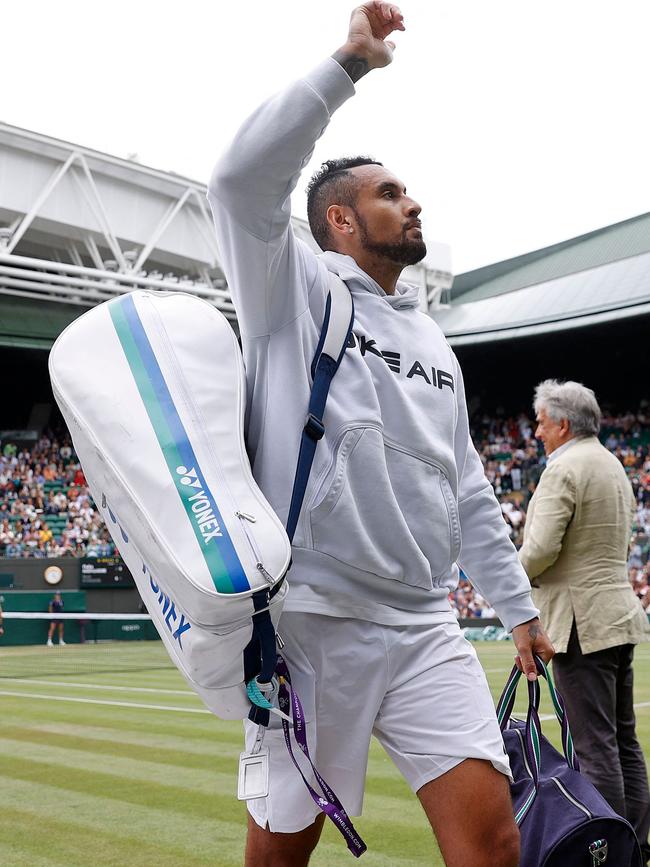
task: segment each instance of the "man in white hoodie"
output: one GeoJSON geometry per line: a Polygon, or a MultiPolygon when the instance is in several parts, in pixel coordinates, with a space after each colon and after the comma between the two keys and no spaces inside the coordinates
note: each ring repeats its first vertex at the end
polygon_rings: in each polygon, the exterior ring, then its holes
{"type": "MultiPolygon", "coordinates": [[[[554,652],[539,623],[526,578],[470,437],[461,371],[454,355],[433,319],[419,311],[417,289],[398,280],[404,266],[421,260],[426,252],[419,221],[420,208],[394,173],[366,158],[327,162],[310,185],[308,208],[311,229],[325,253],[318,257],[294,235],[290,223],[290,194],[333,112],[355,92],[354,83],[369,71],[389,64],[394,46],[385,37],[405,27],[397,6],[371,1],[354,10],[346,44],[312,72],[260,107],[244,124],[214,171],[209,190],[223,265],[238,313],[248,384],[247,436],[255,478],[280,517],[287,517],[298,450],[309,399],[311,365],[323,321],[331,271],[345,281],[356,305],[353,334],[332,386],[324,418],[326,432],[318,448],[295,537],[289,593],[280,625],[292,679],[305,705],[307,737],[316,765],[351,815],[360,814],[370,736],[375,734],[422,802],[448,867],[513,867],[519,862],[519,843],[508,791],[509,768],[485,677],[471,646],[462,638],[447,597],[458,581],[458,563],[512,632],[520,666],[534,679],[533,651],[548,660],[554,652]]],[[[323,821],[287,756],[282,730],[271,726],[264,741],[270,748],[270,796],[249,803],[248,867],[299,867],[306,864],[319,838],[323,821]]],[[[249,749],[256,727],[246,726],[249,749]]]]}

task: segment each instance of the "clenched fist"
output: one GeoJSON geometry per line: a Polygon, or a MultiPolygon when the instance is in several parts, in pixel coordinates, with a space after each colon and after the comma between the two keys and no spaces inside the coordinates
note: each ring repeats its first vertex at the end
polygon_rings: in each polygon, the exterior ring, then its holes
{"type": "Polygon", "coordinates": [[[405,30],[402,14],[398,7],[390,3],[374,0],[355,8],[352,13],[349,28],[348,39],[345,45],[340,49],[333,56],[349,74],[353,81],[356,81],[371,69],[385,67],[392,61],[395,44],[386,38],[396,30],[405,30]]]}

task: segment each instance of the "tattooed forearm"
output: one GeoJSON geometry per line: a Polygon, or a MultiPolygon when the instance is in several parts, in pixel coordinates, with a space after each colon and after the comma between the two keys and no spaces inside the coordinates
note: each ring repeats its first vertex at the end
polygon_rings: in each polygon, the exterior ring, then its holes
{"type": "Polygon", "coordinates": [[[347,73],[351,80],[355,83],[369,71],[369,65],[367,59],[341,49],[332,55],[333,57],[347,73]]]}
{"type": "Polygon", "coordinates": [[[541,635],[543,631],[540,624],[533,623],[528,626],[528,634],[530,638],[534,641],[541,635]]]}

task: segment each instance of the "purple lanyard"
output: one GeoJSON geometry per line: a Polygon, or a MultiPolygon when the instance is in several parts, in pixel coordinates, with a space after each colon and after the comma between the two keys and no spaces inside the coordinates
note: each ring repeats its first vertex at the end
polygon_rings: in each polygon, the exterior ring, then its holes
{"type": "Polygon", "coordinates": [[[278,654],[276,672],[282,679],[279,691],[279,707],[287,716],[291,705],[293,731],[297,744],[310,765],[324,795],[319,795],[307,780],[297,761],[291,746],[290,727],[286,720],[282,720],[285,741],[290,757],[301,776],[314,802],[332,821],[345,838],[347,846],[355,857],[359,857],[368,849],[359,836],[338,798],[316,769],[311,759],[307,743],[303,707],[293,687],[287,665],[282,656],[278,654]]]}

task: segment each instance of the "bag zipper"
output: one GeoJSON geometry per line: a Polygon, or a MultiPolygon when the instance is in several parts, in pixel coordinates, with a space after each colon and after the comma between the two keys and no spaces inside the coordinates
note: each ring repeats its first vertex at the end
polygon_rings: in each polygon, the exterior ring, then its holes
{"type": "Polygon", "coordinates": [[[565,798],[584,813],[589,819],[593,819],[593,814],[581,803],[571,795],[561,782],[555,777],[551,777],[551,779],[556,785],[565,798]]]}
{"type": "Polygon", "coordinates": [[[253,515],[239,511],[234,512],[240,520],[241,526],[247,539],[256,561],[256,567],[267,583],[272,587],[276,582],[272,575],[267,571],[262,562],[260,553],[256,543],[253,537],[248,531],[247,523],[255,523],[257,519],[253,515]]]}
{"type": "Polygon", "coordinates": [[[233,514],[238,517],[251,551],[256,569],[262,576],[266,582],[272,586],[279,580],[273,577],[266,569],[263,564],[258,550],[254,544],[244,521],[255,523],[255,517],[239,510],[218,458],[203,432],[201,414],[192,399],[183,374],[160,314],[150,298],[148,298],[149,309],[153,312],[157,331],[163,342],[166,354],[172,366],[177,380],[181,387],[181,396],[184,401],[191,417],[198,421],[197,430],[205,450],[209,453],[213,460],[214,465],[218,470],[219,482],[227,493],[230,504],[229,508],[233,508],[233,514]]]}

